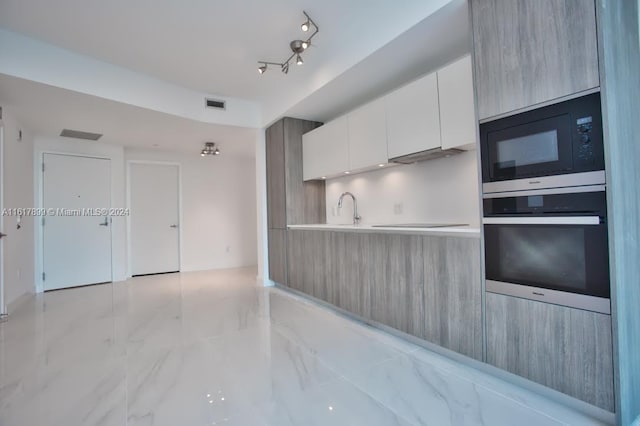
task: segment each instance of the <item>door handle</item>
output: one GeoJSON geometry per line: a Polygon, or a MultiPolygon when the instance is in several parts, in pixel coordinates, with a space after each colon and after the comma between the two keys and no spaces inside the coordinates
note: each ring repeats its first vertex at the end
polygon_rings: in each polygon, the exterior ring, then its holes
{"type": "Polygon", "coordinates": [[[1,239],[8,236],[9,235],[0,232],[0,239],[1,239]]]}
{"type": "Polygon", "coordinates": [[[178,228],[178,225],[174,224],[170,225],[170,228],[178,228]]]}
{"type": "Polygon", "coordinates": [[[109,222],[108,217],[105,216],[104,222],[99,224],[99,226],[103,226],[107,227],[109,226],[109,222]]]}

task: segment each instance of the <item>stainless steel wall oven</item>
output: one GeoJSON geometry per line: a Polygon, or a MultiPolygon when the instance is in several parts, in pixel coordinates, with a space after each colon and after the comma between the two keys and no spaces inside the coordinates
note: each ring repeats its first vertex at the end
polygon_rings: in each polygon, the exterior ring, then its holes
{"type": "Polygon", "coordinates": [[[606,201],[605,185],[591,185],[587,186],[487,194],[483,197],[484,217],[486,287],[488,291],[609,314],[610,310],[610,290],[606,201]]]}

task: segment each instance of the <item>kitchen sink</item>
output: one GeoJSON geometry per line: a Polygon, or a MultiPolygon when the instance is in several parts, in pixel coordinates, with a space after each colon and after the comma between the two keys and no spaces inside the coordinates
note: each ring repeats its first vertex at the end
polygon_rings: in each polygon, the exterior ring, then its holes
{"type": "Polygon", "coordinates": [[[409,223],[405,224],[382,224],[372,225],[372,227],[382,227],[403,228],[430,228],[451,227],[455,227],[468,226],[468,224],[448,223],[409,223]]]}

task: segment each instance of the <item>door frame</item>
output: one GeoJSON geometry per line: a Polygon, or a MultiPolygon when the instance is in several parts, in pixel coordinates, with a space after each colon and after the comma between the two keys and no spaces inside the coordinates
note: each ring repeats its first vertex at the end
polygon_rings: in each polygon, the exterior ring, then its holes
{"type": "MultiPolygon", "coordinates": [[[[182,170],[181,163],[177,162],[146,160],[126,160],[126,207],[130,212],[131,206],[131,165],[136,164],[166,166],[175,166],[178,170],[178,231],[179,235],[178,244],[178,260],[180,271],[183,271],[183,211],[182,207],[183,203],[182,194],[182,170]]],[[[126,216],[126,232],[127,254],[127,263],[126,274],[127,278],[132,278],[132,258],[131,235],[131,217],[130,214],[126,216]]]]}
{"type": "MultiPolygon", "coordinates": [[[[4,216],[2,212],[4,208],[4,187],[5,183],[4,174],[4,160],[5,156],[4,149],[4,125],[2,120],[0,117],[0,232],[4,230],[4,216]]],[[[0,239],[0,318],[7,316],[7,308],[5,296],[5,283],[4,276],[5,272],[4,261],[4,244],[3,239],[0,239]]]]}
{"type": "MultiPolygon", "coordinates": [[[[109,160],[111,165],[110,170],[110,207],[114,206],[113,169],[113,163],[114,159],[109,156],[88,154],[82,154],[66,151],[43,150],[34,152],[35,160],[35,169],[37,189],[36,197],[38,204],[38,208],[43,208],[44,204],[44,172],[42,166],[44,163],[44,158],[46,154],[109,160]]],[[[36,257],[35,264],[37,269],[35,283],[36,293],[44,293],[44,282],[41,275],[44,271],[44,235],[42,223],[42,217],[37,217],[34,230],[36,241],[36,257]]],[[[113,227],[111,224],[110,231],[111,269],[111,276],[112,282],[115,278],[114,248],[113,243],[113,227]]]]}

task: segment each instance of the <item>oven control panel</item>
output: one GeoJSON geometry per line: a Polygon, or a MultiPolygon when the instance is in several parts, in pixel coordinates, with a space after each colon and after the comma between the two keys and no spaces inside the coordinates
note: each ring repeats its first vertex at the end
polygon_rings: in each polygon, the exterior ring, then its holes
{"type": "Polygon", "coordinates": [[[592,163],[594,160],[594,152],[591,135],[593,127],[593,118],[590,116],[578,118],[576,121],[576,132],[577,130],[579,144],[577,148],[577,156],[579,161],[583,163],[592,163]]]}

